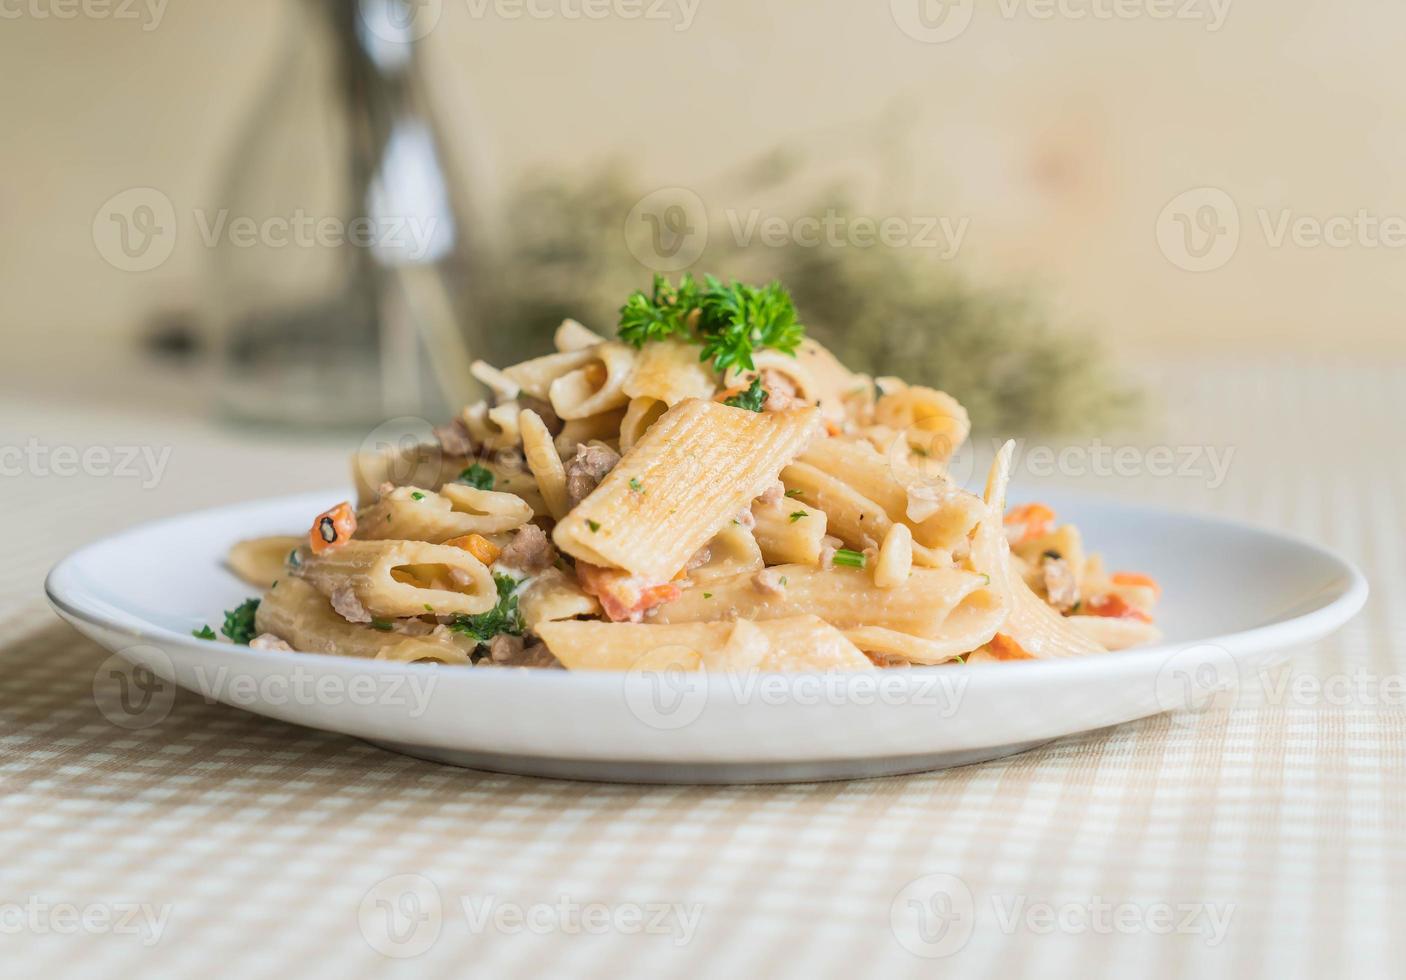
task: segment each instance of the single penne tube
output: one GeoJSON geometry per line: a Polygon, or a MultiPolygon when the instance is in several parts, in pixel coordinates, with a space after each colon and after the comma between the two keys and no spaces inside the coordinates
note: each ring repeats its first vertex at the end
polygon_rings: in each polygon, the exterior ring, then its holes
{"type": "Polygon", "coordinates": [[[1117,618],[1081,615],[1065,617],[1068,624],[1108,650],[1114,651],[1145,644],[1154,643],[1161,639],[1163,633],[1153,624],[1130,618],[1117,618]]]}
{"type": "Polygon", "coordinates": [[[772,565],[796,563],[819,565],[828,522],[826,513],[793,497],[780,496],[769,499],[759,499],[752,505],[752,513],[755,523],[753,534],[766,563],[772,565]]]}
{"type": "Polygon", "coordinates": [[[905,476],[911,477],[909,485],[896,478],[894,462],[867,442],[833,438],[817,440],[808,447],[798,460],[844,482],[865,498],[879,505],[891,521],[909,523],[915,542],[923,547],[950,552],[965,540],[985,512],[980,499],[952,485],[942,473],[937,472],[937,464],[916,468],[905,464],[905,476]],[[910,520],[911,494],[907,486],[915,483],[914,492],[937,503],[932,514],[919,521],[910,520]]]}
{"type": "Polygon", "coordinates": [[[358,514],[356,538],[367,540],[406,540],[439,543],[471,533],[490,534],[505,532],[521,526],[533,518],[533,509],[526,501],[511,493],[480,490],[466,484],[448,483],[435,492],[411,487],[397,488],[384,495],[372,506],[362,509],[358,514]]]}
{"type": "Polygon", "coordinates": [[[622,419],[619,432],[619,446],[622,453],[627,452],[641,439],[645,431],[667,411],[668,406],[664,401],[646,396],[641,396],[631,400],[622,419]]]}
{"type": "Polygon", "coordinates": [[[1004,597],[1008,612],[1000,630],[1025,655],[1034,659],[1053,659],[1103,652],[1107,649],[1094,638],[1087,636],[1037,596],[1026,583],[1015,567],[1005,532],[1003,517],[1015,443],[1007,442],[997,454],[989,473],[983,499],[987,512],[976,529],[969,559],[972,569],[989,575],[993,590],[1004,597]]]}
{"type": "Polygon", "coordinates": [[[778,473],[812,438],[818,418],[813,408],[773,413],[758,413],[691,398],[673,407],[648,430],[590,495],[560,520],[552,535],[558,547],[571,556],[596,565],[624,569],[646,581],[667,582],[705,544],[776,480],[778,473]]]}
{"type": "MultiPolygon", "coordinates": [[[[803,462],[797,462],[786,467],[780,476],[788,490],[796,494],[796,499],[827,514],[827,532],[857,551],[878,546],[894,523],[881,505],[865,496],[844,480],[803,462]]],[[[950,553],[933,549],[914,543],[911,550],[914,563],[925,567],[940,568],[950,565],[950,553]]]]}
{"type": "Polygon", "coordinates": [[[492,391],[496,402],[503,402],[515,400],[518,396],[521,390],[519,385],[497,368],[481,360],[475,360],[471,365],[470,370],[474,377],[492,391]]]}
{"type": "Polygon", "coordinates": [[[267,589],[277,580],[285,575],[289,554],[307,541],[307,537],[281,536],[269,536],[238,542],[231,548],[227,557],[227,563],[231,571],[248,584],[267,589]]]}
{"type": "Polygon", "coordinates": [[[562,430],[553,440],[559,455],[564,459],[571,457],[581,444],[595,440],[612,444],[618,437],[622,421],[625,414],[625,409],[618,408],[579,419],[573,419],[564,423],[562,430]]]}
{"type": "Polygon", "coordinates": [[[625,406],[630,398],[623,391],[624,382],[634,367],[635,353],[629,346],[616,342],[608,342],[581,352],[591,355],[584,363],[554,379],[548,387],[548,398],[554,410],[562,420],[582,419],[625,406]]]}
{"type": "Polygon", "coordinates": [[[700,360],[697,346],[676,340],[666,340],[646,344],[637,357],[630,375],[624,382],[623,391],[630,399],[651,398],[669,407],[689,398],[710,399],[717,387],[717,374],[705,363],[700,360]]]}
{"type": "Polygon", "coordinates": [[[914,664],[929,665],[944,663],[968,653],[991,641],[1006,619],[1006,609],[1001,597],[989,589],[981,589],[966,597],[944,622],[941,631],[934,637],[922,637],[878,626],[862,626],[845,630],[845,635],[863,651],[902,659],[914,664]]]}
{"type": "Polygon", "coordinates": [[[803,340],[793,356],[775,350],[765,349],[754,354],[755,370],[731,369],[724,378],[724,386],[730,388],[747,385],[749,376],[758,373],[773,373],[782,377],[795,390],[797,399],[817,406],[824,419],[842,425],[847,419],[846,398],[861,382],[861,377],[848,370],[831,352],[818,342],[808,338],[803,340]]]}
{"type": "Polygon", "coordinates": [[[400,661],[431,660],[454,664],[467,664],[477,641],[438,630],[419,637],[399,632],[400,624],[383,624],[386,628],[348,622],[332,608],[328,598],[307,582],[296,578],[284,578],[262,598],[255,617],[256,630],[281,638],[297,651],[400,661]]]}
{"type": "Polygon", "coordinates": [[[874,665],[839,631],[815,616],[794,616],[759,622],[743,621],[674,624],[670,625],[619,623],[575,620],[542,624],[539,635],[550,651],[567,667],[574,670],[659,671],[671,670],[790,671],[871,670],[874,665]]]}
{"type": "Polygon", "coordinates": [[[584,591],[574,578],[555,568],[551,568],[532,578],[519,595],[519,615],[526,629],[535,633],[541,624],[585,616],[599,616],[602,609],[598,600],[584,591]]]}
{"type": "Polygon", "coordinates": [[[763,555],[751,530],[741,525],[729,523],[705,545],[706,558],[701,551],[693,560],[701,562],[688,570],[688,578],[697,586],[704,586],[709,582],[743,573],[760,571],[764,565],[763,555]]]}
{"type": "Polygon", "coordinates": [[[823,570],[811,565],[791,564],[767,568],[765,583],[752,574],[744,574],[685,591],[680,598],[656,608],[651,619],[655,622],[674,623],[742,618],[765,620],[800,614],[817,615],[843,631],[874,625],[930,639],[942,637],[946,621],[968,598],[988,588],[986,576],[958,569],[915,569],[904,589],[877,589],[867,570],[841,567],[823,570]]]}
{"type": "Polygon", "coordinates": [[[890,379],[890,385],[876,403],[874,409],[874,422],[901,433],[911,447],[930,458],[942,461],[948,460],[967,439],[971,427],[968,413],[956,399],[944,392],[921,386],[910,386],[890,379]]]}
{"type": "Polygon", "coordinates": [[[554,334],[554,345],[559,352],[567,352],[580,350],[593,347],[606,342],[605,338],[590,330],[574,319],[566,318],[559,326],[554,334]]]}
{"type": "Polygon", "coordinates": [[[895,588],[906,583],[910,575],[912,567],[912,533],[905,524],[895,523],[884,538],[880,546],[874,569],[874,584],[881,588],[895,588]]]}
{"type": "Polygon", "coordinates": [[[547,402],[552,383],[574,370],[580,369],[595,359],[590,347],[550,354],[536,358],[505,368],[502,373],[528,395],[547,402]]]}
{"type": "Polygon", "coordinates": [[[453,479],[475,461],[465,456],[445,453],[438,444],[427,443],[397,448],[357,453],[352,458],[351,470],[357,492],[357,506],[365,506],[375,503],[384,484],[436,488],[453,479]]]}
{"type": "Polygon", "coordinates": [[[347,618],[390,618],[425,615],[475,615],[491,609],[497,602],[496,587],[487,567],[467,550],[445,545],[403,540],[353,540],[305,560],[300,573],[332,602],[347,618]]]}
{"type": "Polygon", "coordinates": [[[551,517],[559,521],[571,507],[567,492],[565,470],[549,430],[536,412],[526,410],[521,413],[520,421],[523,443],[523,450],[527,466],[535,478],[539,492],[551,517]]]}

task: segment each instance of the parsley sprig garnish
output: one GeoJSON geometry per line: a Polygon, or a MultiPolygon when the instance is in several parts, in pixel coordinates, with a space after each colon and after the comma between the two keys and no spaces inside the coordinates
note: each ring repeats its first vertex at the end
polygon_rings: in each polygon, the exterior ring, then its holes
{"type": "Polygon", "coordinates": [[[448,626],[451,630],[469,635],[480,642],[486,642],[500,634],[522,635],[523,628],[518,609],[518,598],[514,593],[518,582],[506,575],[493,575],[499,599],[494,608],[478,615],[460,615],[448,626]]]}
{"type": "Polygon", "coordinates": [[[754,370],[753,352],[768,347],[793,356],[805,334],[788,291],[777,281],[759,287],[734,281],[726,284],[710,274],[700,283],[689,273],[684,273],[677,288],[665,277],[656,273],[650,293],[640,290],[632,294],[620,310],[619,339],[638,348],[648,342],[677,337],[702,345],[701,361],[711,360],[719,372],[732,368],[754,370]]]}
{"type": "Polygon", "coordinates": [[[495,481],[494,474],[481,464],[475,463],[463,470],[455,482],[463,483],[482,491],[490,491],[494,489],[495,481]]]}
{"type": "Polygon", "coordinates": [[[743,391],[724,400],[724,404],[729,406],[761,413],[770,393],[761,385],[759,377],[754,376],[748,388],[743,391]]]}
{"type": "MultiPolygon", "coordinates": [[[[258,633],[255,623],[255,616],[260,604],[260,598],[250,598],[232,610],[227,610],[220,632],[236,644],[247,645],[258,633]]],[[[192,635],[199,639],[214,640],[218,638],[207,623],[199,629],[192,631],[192,635]]]]}

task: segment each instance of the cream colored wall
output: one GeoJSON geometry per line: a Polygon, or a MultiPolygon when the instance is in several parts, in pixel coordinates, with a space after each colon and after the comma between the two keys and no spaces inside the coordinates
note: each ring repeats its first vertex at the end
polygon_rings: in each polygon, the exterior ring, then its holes
{"type": "MultiPolygon", "coordinates": [[[[1406,215],[1406,3],[1218,0],[976,0],[967,29],[944,43],[923,43],[900,30],[919,0],[818,4],[810,0],[699,0],[686,30],[683,0],[661,0],[671,20],[503,19],[494,0],[439,0],[439,20],[427,38],[436,96],[461,148],[480,163],[480,186],[490,196],[503,177],[537,162],[572,167],[617,154],[631,161],[648,185],[716,186],[716,176],[749,154],[792,139],[830,171],[857,179],[865,214],[939,214],[971,223],[956,263],[978,277],[1038,283],[1075,317],[1101,326],[1134,350],[1282,344],[1312,350],[1402,348],[1406,247],[1375,247],[1353,230],[1345,248],[1270,240],[1283,216],[1318,220],[1364,212],[1370,220],[1406,215]],[[1226,192],[1240,219],[1239,247],[1225,263],[1183,251],[1183,225],[1163,208],[1184,191],[1207,186],[1226,192]],[[1207,15],[1202,20],[1156,19],[1153,10],[1207,15]]],[[[62,21],[33,14],[73,0],[3,0],[0,45],[5,139],[0,140],[0,326],[38,341],[130,333],[151,313],[197,301],[208,253],[185,226],[173,258],[152,273],[120,273],[101,260],[92,241],[92,217],[112,194],[135,185],[160,188],[184,211],[213,202],[217,169],[272,63],[282,0],[186,0],[145,21],[92,16],[62,21]]],[[[1182,198],[1195,237],[1199,214],[1229,228],[1226,197],[1182,198]]],[[[541,10],[579,9],[580,0],[537,0],[541,10]]]]}

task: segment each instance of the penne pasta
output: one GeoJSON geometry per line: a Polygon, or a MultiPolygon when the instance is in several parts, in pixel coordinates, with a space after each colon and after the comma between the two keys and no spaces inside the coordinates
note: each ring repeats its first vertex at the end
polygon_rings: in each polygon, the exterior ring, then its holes
{"type": "Polygon", "coordinates": [[[873,665],[844,635],[815,616],[796,616],[755,623],[749,621],[697,623],[666,625],[577,621],[546,623],[539,632],[549,649],[568,669],[633,671],[698,670],[826,671],[831,670],[869,670],[873,665]]]}
{"type": "Polygon", "coordinates": [[[523,437],[523,449],[527,464],[536,481],[538,490],[551,517],[560,520],[570,508],[566,487],[565,470],[550,433],[538,414],[529,410],[521,413],[520,423],[523,437]]]}
{"type": "Polygon", "coordinates": [[[796,497],[777,495],[769,500],[762,498],[752,505],[752,513],[755,524],[753,533],[765,562],[772,565],[798,563],[819,565],[828,523],[827,513],[817,508],[809,506],[796,497]]]}
{"type": "Polygon", "coordinates": [[[575,558],[598,565],[623,569],[641,578],[664,583],[673,577],[699,548],[748,507],[813,435],[817,413],[809,409],[760,414],[691,398],[670,409],[621,460],[595,491],[560,521],[552,536],[558,547],[575,558]],[[659,535],[659,527],[671,527],[669,535],[659,535]]]}
{"type": "Polygon", "coordinates": [[[377,617],[393,618],[425,615],[470,615],[482,613],[494,607],[496,596],[494,582],[487,568],[467,550],[444,545],[402,540],[367,541],[354,540],[304,561],[300,574],[332,601],[347,618],[368,622],[377,617]]]}
{"type": "Polygon", "coordinates": [[[241,541],[232,547],[227,558],[230,570],[247,583],[262,588],[268,588],[277,580],[286,574],[286,567],[290,553],[306,542],[306,538],[289,536],[272,536],[241,541]]]}
{"type": "Polygon", "coordinates": [[[396,488],[383,496],[374,504],[358,512],[357,538],[368,540],[403,540],[439,543],[472,533],[489,534],[505,532],[519,527],[532,519],[534,510],[524,499],[512,493],[480,490],[465,484],[448,483],[437,492],[408,487],[396,488]]]}

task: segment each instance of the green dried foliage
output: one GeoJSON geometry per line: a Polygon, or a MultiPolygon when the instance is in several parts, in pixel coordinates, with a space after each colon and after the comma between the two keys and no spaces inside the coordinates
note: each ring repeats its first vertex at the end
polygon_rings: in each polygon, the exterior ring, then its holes
{"type": "MultiPolygon", "coordinates": [[[[976,288],[923,250],[874,248],[735,247],[715,235],[693,271],[755,282],[778,280],[789,290],[806,329],[854,369],[877,375],[893,375],[948,391],[966,405],[978,430],[1002,434],[1075,433],[1109,429],[1135,421],[1139,404],[1138,394],[1117,378],[1104,348],[1092,335],[1056,325],[1034,300],[1020,291],[976,288]]],[[[508,210],[515,220],[500,250],[492,278],[497,287],[487,305],[485,322],[493,325],[477,345],[482,356],[502,364],[541,353],[561,319],[572,316],[601,333],[614,336],[622,302],[635,290],[648,287],[653,276],[626,249],[622,230],[625,216],[648,190],[635,185],[620,167],[608,167],[581,181],[539,176],[525,182],[508,210]]],[[[812,210],[817,215],[842,206],[828,200],[812,210]]]]}

